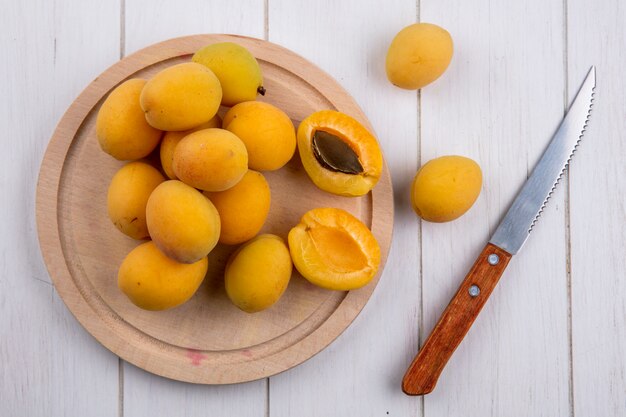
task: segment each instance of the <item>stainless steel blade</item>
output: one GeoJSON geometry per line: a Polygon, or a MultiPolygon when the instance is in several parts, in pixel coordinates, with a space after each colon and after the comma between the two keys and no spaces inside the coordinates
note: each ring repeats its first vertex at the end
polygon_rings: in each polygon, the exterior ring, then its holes
{"type": "Polygon", "coordinates": [[[496,230],[489,242],[501,248],[511,254],[516,254],[524,244],[568,164],[576,148],[584,133],[592,107],[594,91],[596,83],[595,67],[592,66],[567,113],[547,148],[496,230]]]}

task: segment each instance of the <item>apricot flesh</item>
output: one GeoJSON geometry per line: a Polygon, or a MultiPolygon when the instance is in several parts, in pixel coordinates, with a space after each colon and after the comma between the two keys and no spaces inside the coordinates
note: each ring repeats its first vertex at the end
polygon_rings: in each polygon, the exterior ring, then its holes
{"type": "Polygon", "coordinates": [[[140,96],[140,104],[145,114],[145,118],[150,125],[158,129],[168,131],[177,131],[188,130],[208,121],[216,115],[222,96],[222,90],[218,79],[212,71],[200,64],[189,62],[169,67],[158,73],[145,84],[140,96]]]}
{"type": "Polygon", "coordinates": [[[159,143],[162,132],[148,124],[141,109],[139,99],[141,92],[146,84],[146,80],[136,78],[125,81],[113,90],[104,101],[98,112],[96,123],[96,135],[101,149],[118,160],[135,160],[148,156],[159,143]]]}
{"type": "Polygon", "coordinates": [[[143,309],[150,310],[163,310],[175,307],[182,304],[191,298],[195,293],[204,279],[208,268],[208,258],[204,257],[192,264],[179,263],[169,258],[160,251],[153,242],[146,242],[133,249],[125,258],[118,271],[118,286],[121,290],[134,304],[143,309]]]}
{"type": "Polygon", "coordinates": [[[383,161],[382,153],[375,137],[355,119],[345,114],[330,110],[322,110],[314,113],[300,123],[297,133],[298,150],[304,169],[317,187],[331,193],[344,196],[360,196],[368,193],[377,183],[382,173],[383,161]]]}
{"type": "Polygon", "coordinates": [[[266,180],[262,174],[253,170],[249,170],[237,184],[230,189],[220,192],[204,192],[214,205],[219,213],[221,222],[221,230],[219,242],[225,244],[232,245],[241,243],[251,239],[258,233],[265,223],[269,212],[271,199],[270,188],[266,180]]]}
{"type": "Polygon", "coordinates": [[[142,239],[149,236],[146,220],[146,208],[148,199],[155,188],[166,179],[156,168],[143,162],[130,162],[122,167],[114,176],[109,186],[107,196],[107,206],[108,216],[116,227],[124,234],[135,239],[142,239]]]}
{"type": "Polygon", "coordinates": [[[182,263],[193,263],[206,256],[217,244],[220,233],[220,219],[217,210],[209,200],[197,190],[177,180],[168,180],[157,186],[148,199],[146,210],[146,215],[148,230],[152,239],[157,247],[170,258],[182,263]]]}
{"type": "Polygon", "coordinates": [[[379,245],[370,230],[358,219],[346,211],[336,208],[316,208],[304,214],[299,224],[290,230],[288,237],[289,247],[293,263],[302,276],[312,283],[323,288],[334,290],[350,290],[359,288],[369,283],[378,271],[381,257],[379,245]]]}
{"type": "Polygon", "coordinates": [[[296,137],[295,128],[291,120],[283,111],[268,103],[253,101],[238,104],[231,108],[224,116],[223,127],[238,136],[244,143],[248,152],[249,164],[250,169],[262,171],[272,171],[281,168],[292,158],[296,148],[296,137]]]}
{"type": "Polygon", "coordinates": [[[283,240],[275,235],[265,234],[257,237],[242,246],[231,256],[227,264],[225,274],[225,286],[228,297],[240,309],[249,313],[257,312],[268,308],[278,301],[288,286],[292,271],[292,263],[288,249],[283,240]]]}
{"type": "Polygon", "coordinates": [[[420,168],[413,181],[411,189],[411,200],[414,211],[424,220],[432,222],[446,222],[454,220],[461,216],[470,209],[480,194],[482,183],[482,173],[479,165],[472,159],[460,156],[443,156],[429,161],[420,168]]]}
{"type": "Polygon", "coordinates": [[[450,34],[444,29],[436,25],[428,23],[416,23],[406,27],[397,34],[389,47],[386,59],[386,69],[388,80],[400,88],[412,90],[421,88],[433,82],[444,73],[451,61],[453,53],[453,43],[450,34]]]}
{"type": "Polygon", "coordinates": [[[245,145],[235,134],[223,129],[212,128],[197,131],[184,137],[175,148],[173,160],[173,169],[176,176],[185,183],[193,187],[206,191],[223,191],[232,187],[240,181],[247,171],[248,167],[248,155],[245,145]]]}
{"type": "Polygon", "coordinates": [[[221,118],[216,114],[211,120],[195,128],[184,131],[175,131],[165,132],[161,141],[159,155],[162,168],[169,179],[178,179],[173,170],[173,157],[175,148],[182,139],[189,134],[199,130],[210,128],[217,128],[221,127],[221,118]]]}

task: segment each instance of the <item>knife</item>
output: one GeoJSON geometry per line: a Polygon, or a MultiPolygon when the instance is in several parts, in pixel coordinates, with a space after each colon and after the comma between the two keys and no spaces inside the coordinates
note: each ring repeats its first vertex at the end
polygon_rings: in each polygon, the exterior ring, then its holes
{"type": "Polygon", "coordinates": [[[523,246],[567,166],[585,131],[592,107],[596,79],[594,66],[592,66],[567,113],[540,159],[493,235],[477,259],[419,352],[409,367],[402,381],[402,389],[408,395],[422,395],[430,393],[434,388],[444,367],[468,331],[492,292],[510,260],[523,246]]]}

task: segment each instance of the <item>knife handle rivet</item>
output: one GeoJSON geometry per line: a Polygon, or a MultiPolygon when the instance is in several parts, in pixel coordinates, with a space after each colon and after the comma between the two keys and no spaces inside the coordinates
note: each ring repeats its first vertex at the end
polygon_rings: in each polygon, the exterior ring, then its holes
{"type": "Polygon", "coordinates": [[[479,295],[480,293],[480,288],[476,285],[472,285],[469,289],[468,291],[470,296],[473,297],[475,297],[479,295]]]}
{"type": "Polygon", "coordinates": [[[490,254],[487,259],[489,264],[493,266],[493,265],[497,265],[499,262],[499,256],[496,254],[490,254]]]}

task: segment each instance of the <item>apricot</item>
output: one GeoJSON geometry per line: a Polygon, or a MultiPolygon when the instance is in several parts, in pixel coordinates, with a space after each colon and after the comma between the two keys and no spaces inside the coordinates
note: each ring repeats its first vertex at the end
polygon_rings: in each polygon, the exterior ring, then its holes
{"type": "Polygon", "coordinates": [[[381,257],[379,245],[370,230],[358,219],[346,211],[336,208],[316,208],[304,214],[299,224],[290,230],[288,237],[290,253],[295,266],[302,276],[312,283],[326,289],[346,291],[359,288],[367,284],[375,276],[380,264],[381,257]]]}
{"type": "Polygon", "coordinates": [[[460,156],[443,156],[429,161],[420,168],[413,181],[411,191],[411,200],[414,211],[423,219],[432,222],[447,222],[458,218],[470,209],[480,194],[482,183],[482,174],[479,165],[471,159],[460,156]]]}
{"type": "Polygon", "coordinates": [[[397,34],[389,47],[386,59],[386,71],[389,81],[400,88],[412,90],[421,88],[433,82],[443,74],[451,61],[453,53],[453,42],[449,33],[444,29],[436,25],[427,23],[416,23],[406,27],[397,34]]]}
{"type": "Polygon", "coordinates": [[[263,79],[260,67],[253,55],[244,47],[231,42],[224,42],[206,46],[197,51],[192,57],[192,61],[204,65],[213,71],[219,80],[223,91],[222,104],[226,106],[233,106],[241,102],[255,100],[258,94],[264,95],[263,79]]]}
{"type": "Polygon", "coordinates": [[[182,263],[194,263],[207,255],[217,244],[220,233],[220,219],[217,210],[209,200],[197,190],[177,180],[168,180],[157,186],[148,199],[146,210],[147,227],[150,235],[156,246],[166,255],[172,259],[182,263]]]}
{"type": "Polygon", "coordinates": [[[133,249],[125,258],[118,271],[118,286],[136,306],[148,310],[163,310],[175,307],[182,304],[191,298],[197,290],[205,277],[208,267],[208,258],[204,257],[192,264],[179,263],[165,256],[156,246],[153,242],[146,242],[133,249]]]}
{"type": "Polygon", "coordinates": [[[383,163],[383,156],[376,138],[364,127],[358,121],[347,115],[333,110],[322,110],[314,113],[301,122],[298,129],[297,136],[299,154],[303,165],[307,173],[315,185],[325,191],[335,194],[346,196],[360,196],[369,192],[377,183],[381,175],[383,163]]]}
{"type": "Polygon", "coordinates": [[[96,134],[99,144],[103,151],[119,160],[133,160],[142,158],[150,154],[158,145],[162,132],[148,124],[139,103],[140,94],[146,83],[145,80],[136,78],[125,81],[114,89],[108,96],[99,109],[96,122],[96,134]]]}
{"type": "Polygon", "coordinates": [[[257,237],[242,246],[230,257],[225,270],[225,286],[228,297],[237,307],[246,312],[251,313],[263,310],[271,306],[277,302],[287,288],[292,272],[292,264],[288,248],[280,237],[268,233],[257,237]]]}
{"type": "Polygon", "coordinates": [[[150,125],[158,129],[168,131],[177,131],[188,130],[208,121],[216,115],[222,98],[222,90],[218,79],[213,72],[206,67],[196,63],[190,62],[176,65],[167,68],[158,73],[145,84],[140,96],[140,104],[145,114],[145,118],[150,125]]]}
{"type": "Polygon", "coordinates": [[[173,168],[175,175],[183,182],[195,188],[207,191],[223,191],[230,188],[239,182],[248,169],[248,156],[245,145],[237,136],[224,129],[211,128],[197,131],[186,136],[181,140],[174,151],[173,168]]]}
{"type": "Polygon", "coordinates": [[[163,170],[169,179],[178,179],[173,170],[173,159],[174,151],[178,143],[187,135],[196,131],[209,128],[217,128],[221,127],[221,118],[216,114],[211,120],[195,128],[185,131],[177,131],[165,132],[161,141],[160,148],[160,159],[163,170]]]}
{"type": "Polygon", "coordinates": [[[224,115],[223,127],[238,136],[244,143],[248,152],[249,166],[253,170],[268,171],[277,170],[286,164],[292,157],[296,148],[296,139],[295,128],[291,120],[283,111],[268,103],[253,101],[249,101],[235,105],[224,115]]]}
{"type": "Polygon", "coordinates": [[[107,202],[108,216],[116,227],[123,233],[135,239],[142,239],[149,236],[146,221],[146,207],[149,196],[156,187],[165,180],[162,174],[155,168],[143,162],[130,162],[117,171],[108,187],[107,202]]]}
{"type": "Polygon", "coordinates": [[[241,243],[253,238],[260,230],[264,224],[269,212],[271,197],[269,185],[261,173],[249,170],[237,184],[228,190],[220,192],[203,192],[215,206],[220,216],[221,224],[220,243],[232,245],[241,243]]]}

